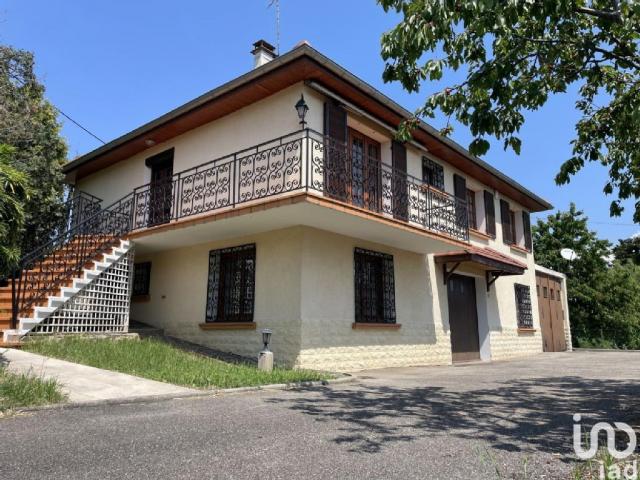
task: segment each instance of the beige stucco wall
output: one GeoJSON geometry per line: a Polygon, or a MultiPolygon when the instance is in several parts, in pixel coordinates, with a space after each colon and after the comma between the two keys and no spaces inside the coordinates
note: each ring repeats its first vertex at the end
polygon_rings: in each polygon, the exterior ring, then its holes
{"type": "Polygon", "coordinates": [[[433,269],[427,268],[427,258],[422,255],[391,248],[362,240],[309,228],[304,230],[303,240],[302,287],[302,349],[299,362],[302,367],[344,371],[395,366],[447,364],[451,362],[450,338],[443,328],[439,307],[440,298],[434,298],[432,286],[436,280],[433,269]],[[394,256],[396,310],[397,323],[403,326],[398,330],[371,330],[351,329],[355,319],[353,254],[355,246],[387,253],[394,256]]]}
{"type": "Polygon", "coordinates": [[[260,330],[267,327],[273,329],[272,348],[277,354],[277,361],[291,365],[296,365],[301,341],[300,316],[301,281],[300,260],[302,244],[302,232],[299,227],[219,242],[214,242],[137,257],[136,262],[151,261],[150,301],[132,304],[131,318],[164,329],[166,334],[195,343],[246,356],[255,357],[261,348],[260,330]],[[256,243],[256,265],[254,317],[257,330],[203,330],[198,326],[205,321],[205,312],[208,272],[209,250],[256,243]]]}
{"type": "Polygon", "coordinates": [[[154,146],[128,159],[81,179],[76,183],[79,189],[103,199],[105,205],[109,205],[132,191],[136,187],[148,184],[151,172],[145,165],[145,159],[170,148],[174,148],[174,161],[173,172],[177,173],[190,168],[296,131],[300,129],[299,121],[294,106],[303,92],[310,109],[306,119],[310,128],[322,131],[323,117],[323,100],[321,96],[303,84],[299,83],[217,120],[190,131],[163,143],[154,146]]]}
{"type": "MultiPolygon", "coordinates": [[[[305,368],[344,371],[399,366],[450,364],[451,357],[446,286],[442,283],[442,270],[433,263],[433,255],[423,255],[308,227],[295,227],[282,230],[141,256],[136,261],[152,261],[150,302],[132,304],[132,318],[164,329],[167,334],[196,343],[247,356],[255,356],[260,349],[260,328],[270,328],[274,331],[272,347],[278,363],[305,368]],[[255,330],[202,330],[198,324],[204,323],[209,250],[248,243],[256,243],[255,330]],[[355,246],[391,254],[394,258],[396,313],[400,329],[353,330],[352,325],[355,319],[353,264],[353,253],[355,246]]],[[[517,328],[513,283],[528,281],[511,277],[500,278],[487,294],[482,272],[462,268],[459,273],[475,277],[479,323],[488,327],[480,327],[481,340],[487,353],[482,358],[496,360],[538,353],[542,349],[540,333],[518,333],[517,328]]]]}

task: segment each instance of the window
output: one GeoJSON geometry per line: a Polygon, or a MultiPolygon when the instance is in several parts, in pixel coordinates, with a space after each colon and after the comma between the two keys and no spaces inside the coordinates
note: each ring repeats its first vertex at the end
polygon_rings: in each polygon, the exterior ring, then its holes
{"type": "Polygon", "coordinates": [[[145,296],[149,295],[150,278],[151,262],[143,262],[139,263],[135,263],[134,266],[133,278],[132,293],[133,296],[145,296]]]}
{"type": "Polygon", "coordinates": [[[555,300],[554,294],[554,290],[552,289],[550,289],[550,296],[551,300],[555,300]]]}
{"type": "Polygon", "coordinates": [[[477,231],[477,219],[476,208],[475,193],[473,190],[467,189],[466,192],[467,196],[468,216],[469,223],[469,227],[477,231]]]}
{"type": "Polygon", "coordinates": [[[429,185],[440,190],[444,191],[444,171],[442,166],[428,158],[423,156],[422,159],[422,169],[423,181],[429,185]]]}
{"type": "Polygon", "coordinates": [[[515,284],[515,291],[518,328],[533,328],[533,320],[531,302],[530,289],[529,285],[515,284]]]}
{"type": "Polygon", "coordinates": [[[253,322],[255,282],[255,244],[241,246],[211,251],[209,255],[209,269],[206,311],[206,322],[253,322]]]}
{"type": "Polygon", "coordinates": [[[394,274],[393,259],[391,255],[356,248],[354,252],[355,288],[355,321],[359,323],[396,323],[394,274]]]}
{"type": "Polygon", "coordinates": [[[547,287],[543,287],[543,296],[544,298],[548,298],[548,291],[547,287]]]}

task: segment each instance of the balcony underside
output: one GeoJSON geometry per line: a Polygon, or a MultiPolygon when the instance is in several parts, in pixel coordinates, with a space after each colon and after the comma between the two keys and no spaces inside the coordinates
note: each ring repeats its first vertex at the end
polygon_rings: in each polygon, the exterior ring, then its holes
{"type": "Polygon", "coordinates": [[[132,232],[128,237],[135,241],[137,254],[173,249],[213,241],[229,239],[296,226],[307,226],[419,253],[441,253],[457,249],[468,244],[394,218],[307,192],[298,192],[227,209],[188,218],[132,232]]]}

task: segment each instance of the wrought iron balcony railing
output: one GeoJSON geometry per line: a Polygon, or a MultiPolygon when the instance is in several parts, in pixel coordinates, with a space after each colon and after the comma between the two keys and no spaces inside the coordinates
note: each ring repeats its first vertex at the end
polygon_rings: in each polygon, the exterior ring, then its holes
{"type": "Polygon", "coordinates": [[[204,213],[224,209],[290,192],[311,191],[381,214],[385,215],[463,240],[468,240],[467,202],[429,186],[417,178],[382,163],[376,158],[355,154],[346,145],[308,129],[270,141],[175,174],[166,181],[147,184],[135,189],[131,199],[123,199],[131,203],[132,229],[137,230],[204,213]]]}
{"type": "Polygon", "coordinates": [[[468,240],[467,206],[465,201],[431,187],[419,179],[380,162],[379,158],[373,158],[351,149],[346,145],[308,128],[211,161],[175,174],[167,180],[143,185],[108,207],[98,210],[96,198],[81,197],[64,225],[64,230],[51,241],[24,256],[13,279],[13,319],[15,324],[18,316],[42,301],[59,286],[67,281],[104,248],[128,233],[209,212],[219,211],[289,193],[304,191],[321,195],[461,240],[468,240]]]}

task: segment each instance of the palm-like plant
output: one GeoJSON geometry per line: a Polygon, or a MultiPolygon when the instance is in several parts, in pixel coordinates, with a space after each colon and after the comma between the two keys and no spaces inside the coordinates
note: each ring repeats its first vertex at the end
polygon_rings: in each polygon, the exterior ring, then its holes
{"type": "Polygon", "coordinates": [[[25,221],[24,202],[28,200],[30,195],[29,180],[27,175],[14,167],[11,162],[11,157],[14,151],[12,147],[0,144],[0,278],[6,278],[16,266],[21,254],[19,246],[20,235],[25,221]]]}

